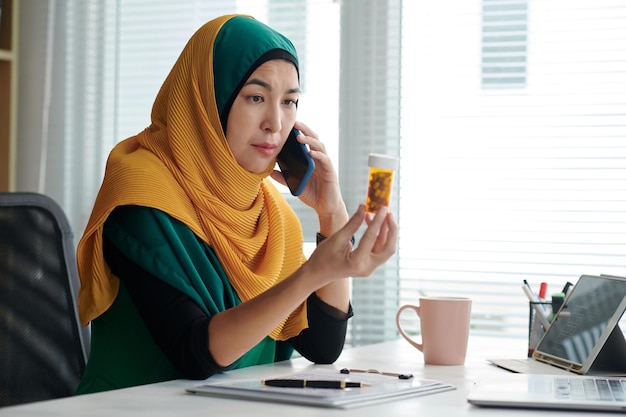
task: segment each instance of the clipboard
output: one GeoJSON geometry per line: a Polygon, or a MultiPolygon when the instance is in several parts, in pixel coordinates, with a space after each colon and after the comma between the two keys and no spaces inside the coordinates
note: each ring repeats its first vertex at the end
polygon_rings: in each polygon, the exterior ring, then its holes
{"type": "Polygon", "coordinates": [[[442,381],[416,378],[402,379],[376,374],[358,374],[346,376],[336,370],[312,368],[302,372],[297,372],[279,376],[272,376],[272,378],[291,379],[351,381],[366,383],[371,386],[359,388],[333,389],[315,388],[289,388],[265,386],[261,379],[253,379],[223,380],[211,378],[203,383],[187,389],[188,393],[226,398],[276,402],[331,408],[351,408],[364,406],[382,402],[454,390],[455,387],[442,381]]]}

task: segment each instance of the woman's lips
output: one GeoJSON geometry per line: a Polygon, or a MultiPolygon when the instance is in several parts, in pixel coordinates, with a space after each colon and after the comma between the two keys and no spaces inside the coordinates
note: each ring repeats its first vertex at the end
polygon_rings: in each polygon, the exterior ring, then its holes
{"type": "Polygon", "coordinates": [[[265,156],[274,156],[276,149],[276,145],[270,144],[261,144],[259,145],[253,145],[254,147],[257,151],[265,156]]]}

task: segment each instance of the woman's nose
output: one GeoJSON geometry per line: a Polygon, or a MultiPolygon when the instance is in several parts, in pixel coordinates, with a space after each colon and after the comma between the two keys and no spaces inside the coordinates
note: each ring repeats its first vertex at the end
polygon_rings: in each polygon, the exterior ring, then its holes
{"type": "Polygon", "coordinates": [[[275,133],[280,131],[282,127],[280,107],[278,106],[268,106],[267,110],[264,117],[263,124],[263,129],[272,133],[275,133]]]}

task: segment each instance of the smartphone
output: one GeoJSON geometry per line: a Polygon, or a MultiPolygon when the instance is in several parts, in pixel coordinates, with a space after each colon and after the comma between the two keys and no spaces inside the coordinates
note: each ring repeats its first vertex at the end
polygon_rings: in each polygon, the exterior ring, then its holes
{"type": "Polygon", "coordinates": [[[287,140],[277,158],[278,165],[289,189],[292,195],[296,196],[300,195],[314,171],[315,165],[313,160],[309,154],[309,150],[307,146],[298,142],[296,138],[301,134],[299,130],[293,128],[290,133],[287,140]]]}

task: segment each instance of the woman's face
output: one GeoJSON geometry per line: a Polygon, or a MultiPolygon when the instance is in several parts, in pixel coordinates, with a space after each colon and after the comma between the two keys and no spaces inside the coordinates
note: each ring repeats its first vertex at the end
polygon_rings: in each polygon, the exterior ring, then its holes
{"type": "Polygon", "coordinates": [[[291,62],[284,60],[277,59],[265,62],[254,71],[244,85],[235,99],[228,115],[226,134],[227,141],[236,160],[242,167],[251,172],[259,173],[265,171],[275,160],[296,120],[296,104],[300,94],[297,70],[291,62]]]}

